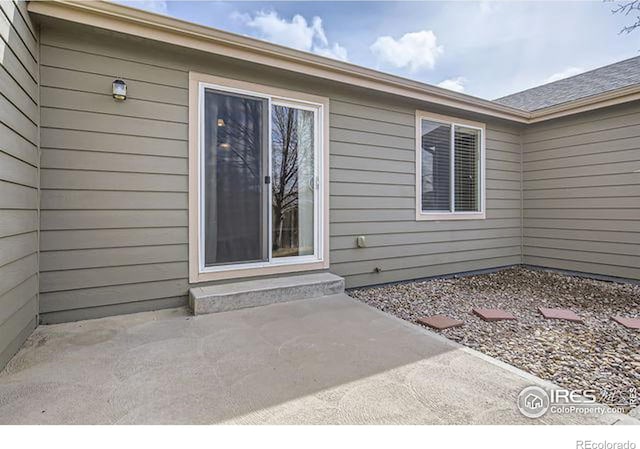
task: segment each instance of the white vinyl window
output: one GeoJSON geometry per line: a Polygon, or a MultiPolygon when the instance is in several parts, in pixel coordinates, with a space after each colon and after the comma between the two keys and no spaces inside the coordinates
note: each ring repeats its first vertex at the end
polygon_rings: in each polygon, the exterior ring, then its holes
{"type": "Polygon", "coordinates": [[[484,124],[417,111],[416,119],[416,220],[480,219],[485,218],[485,151],[484,147],[485,129],[484,124]]]}

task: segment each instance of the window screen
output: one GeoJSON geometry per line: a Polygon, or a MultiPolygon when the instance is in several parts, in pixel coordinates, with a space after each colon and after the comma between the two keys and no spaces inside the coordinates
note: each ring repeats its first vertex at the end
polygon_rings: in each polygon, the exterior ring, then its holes
{"type": "Polygon", "coordinates": [[[266,260],[265,238],[262,224],[265,220],[266,212],[264,205],[263,176],[266,157],[268,123],[266,119],[268,112],[267,100],[206,89],[204,100],[204,171],[203,175],[204,203],[204,266],[266,260]]]}

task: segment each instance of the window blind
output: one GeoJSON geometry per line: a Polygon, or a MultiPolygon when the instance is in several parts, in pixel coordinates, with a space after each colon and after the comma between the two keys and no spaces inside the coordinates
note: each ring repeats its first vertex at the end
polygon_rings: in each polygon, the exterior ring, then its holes
{"type": "Polygon", "coordinates": [[[454,203],[456,212],[475,212],[480,210],[479,205],[479,176],[480,144],[480,131],[477,129],[456,126],[454,130],[454,203]]]}

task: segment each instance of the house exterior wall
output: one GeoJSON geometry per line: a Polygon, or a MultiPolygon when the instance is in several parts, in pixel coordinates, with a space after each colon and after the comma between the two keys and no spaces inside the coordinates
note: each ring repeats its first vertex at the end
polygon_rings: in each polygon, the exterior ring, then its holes
{"type": "Polygon", "coordinates": [[[27,13],[25,2],[0,2],[0,369],[6,364],[37,324],[38,306],[38,233],[38,166],[39,162],[38,145],[38,34],[27,13]]]}
{"type": "MultiPolygon", "coordinates": [[[[503,266],[521,262],[521,156],[520,129],[494,121],[487,121],[487,220],[416,222],[415,217],[415,109],[458,115],[435,107],[250,64],[85,28],[52,22],[43,24],[41,34],[42,167],[41,234],[41,310],[43,322],[55,322],[185,304],[188,287],[188,204],[187,199],[188,141],[188,71],[195,71],[330,97],[330,271],[343,276],[351,287],[503,266]],[[122,77],[128,83],[129,97],[124,103],[115,103],[109,94],[114,77],[122,77]],[[356,249],[355,241],[357,235],[366,235],[368,248],[356,249]]],[[[462,116],[478,120],[479,116],[462,116]]]]}
{"type": "Polygon", "coordinates": [[[634,102],[526,127],[523,136],[524,159],[523,164],[524,224],[523,258],[526,264],[632,279],[640,279],[640,171],[640,102],[634,102]]]}

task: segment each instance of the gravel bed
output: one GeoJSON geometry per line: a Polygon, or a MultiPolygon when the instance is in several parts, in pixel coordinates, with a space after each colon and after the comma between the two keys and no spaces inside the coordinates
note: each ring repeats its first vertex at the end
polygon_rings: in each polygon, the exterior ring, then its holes
{"type": "Polygon", "coordinates": [[[353,289],[348,292],[351,296],[379,309],[415,323],[418,317],[440,314],[463,320],[465,324],[461,327],[437,331],[450,339],[489,355],[568,389],[595,390],[599,402],[622,407],[627,411],[640,404],[640,331],[628,329],[610,320],[613,315],[640,317],[640,285],[621,284],[569,276],[552,272],[513,268],[490,274],[404,283],[368,288],[353,289]],[[571,309],[584,320],[584,324],[544,319],[538,311],[538,307],[557,307],[571,309]],[[471,313],[473,307],[506,309],[517,317],[518,321],[485,322],[471,313]]]}

